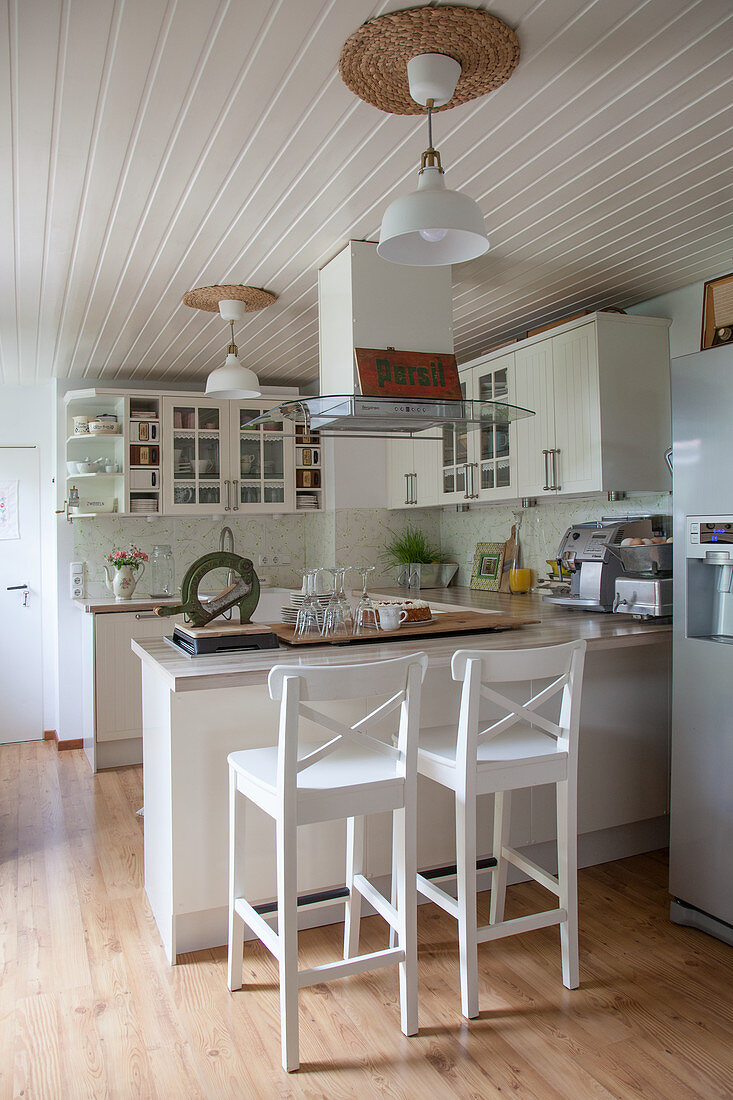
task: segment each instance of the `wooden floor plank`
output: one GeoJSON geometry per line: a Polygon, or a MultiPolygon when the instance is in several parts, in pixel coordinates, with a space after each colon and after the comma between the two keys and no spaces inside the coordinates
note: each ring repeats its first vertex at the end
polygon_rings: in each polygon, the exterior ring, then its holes
{"type": "MultiPolygon", "coordinates": [[[[419,907],[420,1035],[407,1040],[400,1032],[397,970],[386,969],[302,990],[300,997],[301,1072],[288,1076],[280,1070],[279,1005],[276,963],[260,944],[247,943],[244,960],[245,989],[231,996],[226,987],[226,951],[221,948],[183,956],[178,967],[168,967],[143,889],[143,837],[136,811],[142,800],[141,768],[123,768],[92,777],[82,751],[59,753],[50,742],[0,747],[0,1100],[10,1097],[217,1100],[265,1097],[406,1100],[418,1097],[501,1098],[508,1094],[527,1100],[720,1098],[733,1096],[733,948],[696,931],[669,923],[665,853],[652,853],[581,872],[581,988],[570,992],[561,985],[558,930],[550,928],[480,946],[480,1017],[470,1022],[461,1018],[455,923],[432,904],[419,907]]],[[[313,966],[339,957],[343,925],[304,931],[300,937],[300,965],[313,966]]],[[[548,898],[535,884],[521,884],[508,890],[507,915],[521,915],[548,898]]],[[[386,927],[378,917],[362,922],[362,952],[386,946],[386,927]]]]}

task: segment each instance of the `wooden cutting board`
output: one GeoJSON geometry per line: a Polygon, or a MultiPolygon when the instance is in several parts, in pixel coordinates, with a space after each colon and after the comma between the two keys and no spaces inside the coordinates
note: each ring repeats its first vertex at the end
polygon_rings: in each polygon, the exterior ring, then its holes
{"type": "Polygon", "coordinates": [[[432,637],[438,635],[501,631],[516,629],[526,625],[536,623],[541,620],[530,618],[522,618],[499,613],[495,614],[467,611],[439,613],[431,622],[406,624],[393,631],[380,631],[375,634],[333,639],[315,637],[299,638],[295,636],[293,625],[281,623],[270,624],[272,630],[283,643],[294,646],[327,644],[340,645],[368,642],[384,642],[409,638],[432,637]]]}

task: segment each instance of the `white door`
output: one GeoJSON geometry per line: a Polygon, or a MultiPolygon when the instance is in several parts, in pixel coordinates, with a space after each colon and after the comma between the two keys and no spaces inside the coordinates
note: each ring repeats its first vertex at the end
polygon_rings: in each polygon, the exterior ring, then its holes
{"type": "Polygon", "coordinates": [[[43,738],[42,673],[42,631],[40,571],[40,487],[38,450],[34,447],[0,447],[0,612],[2,616],[2,640],[0,644],[0,744],[39,739],[43,738]]]}
{"type": "Polygon", "coordinates": [[[552,338],[554,374],[556,449],[555,467],[557,487],[563,494],[576,494],[592,492],[601,489],[601,439],[598,358],[596,346],[596,325],[591,323],[552,338]]]}
{"type": "Polygon", "coordinates": [[[549,451],[555,447],[555,402],[553,380],[553,360],[552,341],[548,339],[517,351],[515,355],[516,374],[515,379],[516,405],[535,411],[535,415],[518,421],[516,425],[518,480],[518,496],[542,497],[550,495],[552,482],[549,451]]]}

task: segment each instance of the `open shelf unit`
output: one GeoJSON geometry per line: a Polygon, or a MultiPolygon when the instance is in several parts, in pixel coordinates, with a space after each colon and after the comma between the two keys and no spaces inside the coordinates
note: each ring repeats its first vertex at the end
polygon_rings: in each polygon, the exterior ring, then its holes
{"type": "Polygon", "coordinates": [[[295,449],[295,497],[297,510],[321,510],[323,505],[322,446],[318,431],[307,433],[302,425],[296,425],[295,449]]]}

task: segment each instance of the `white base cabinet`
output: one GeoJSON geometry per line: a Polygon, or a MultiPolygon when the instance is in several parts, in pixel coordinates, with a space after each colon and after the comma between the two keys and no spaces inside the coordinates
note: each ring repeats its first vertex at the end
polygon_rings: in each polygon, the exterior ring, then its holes
{"type": "Polygon", "coordinates": [[[84,748],[93,770],[142,762],[142,687],[140,661],[131,650],[131,641],[157,639],[171,633],[177,618],[159,618],[151,611],[100,613],[84,613],[83,629],[82,689],[83,693],[84,748]]]}

